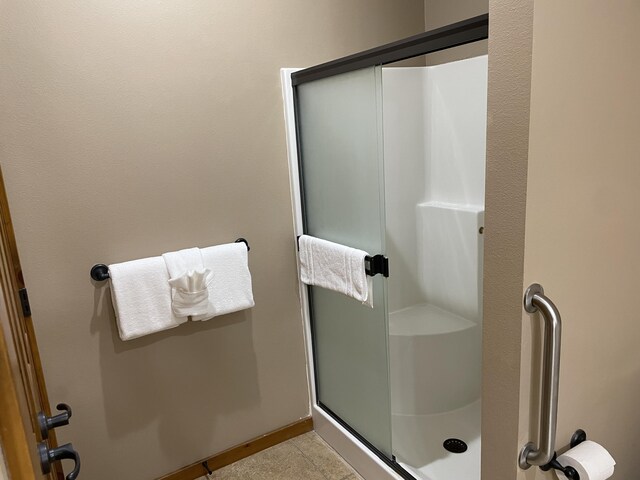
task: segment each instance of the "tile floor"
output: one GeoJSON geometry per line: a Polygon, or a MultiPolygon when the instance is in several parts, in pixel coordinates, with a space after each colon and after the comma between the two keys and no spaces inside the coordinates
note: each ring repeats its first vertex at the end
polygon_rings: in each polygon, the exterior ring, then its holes
{"type": "MultiPolygon", "coordinates": [[[[218,480],[363,480],[335,451],[314,432],[309,432],[270,448],[216,471],[210,478],[218,480]]],[[[200,480],[206,480],[205,476],[200,480]]]]}

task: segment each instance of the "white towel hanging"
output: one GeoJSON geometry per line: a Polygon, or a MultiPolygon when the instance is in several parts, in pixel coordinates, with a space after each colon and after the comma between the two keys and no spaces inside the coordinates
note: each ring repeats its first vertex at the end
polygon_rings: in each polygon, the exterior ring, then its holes
{"type": "Polygon", "coordinates": [[[163,257],[153,257],[109,265],[110,286],[112,302],[114,307],[120,338],[124,341],[176,327],[185,322],[188,318],[180,318],[174,315],[171,306],[171,288],[168,282],[169,278],[163,257]]]}
{"type": "Polygon", "coordinates": [[[366,274],[365,265],[365,258],[369,254],[364,251],[307,235],[301,235],[299,240],[300,276],[302,283],[318,286],[338,292],[353,298],[373,308],[372,287],[372,278],[366,274]]]}
{"type": "Polygon", "coordinates": [[[211,271],[211,278],[208,285],[209,295],[209,311],[203,315],[196,315],[191,318],[198,321],[207,320],[216,316],[222,315],[253,307],[255,304],[252,289],[252,280],[248,265],[248,256],[247,245],[241,242],[237,242],[200,249],[204,266],[211,271]]]}

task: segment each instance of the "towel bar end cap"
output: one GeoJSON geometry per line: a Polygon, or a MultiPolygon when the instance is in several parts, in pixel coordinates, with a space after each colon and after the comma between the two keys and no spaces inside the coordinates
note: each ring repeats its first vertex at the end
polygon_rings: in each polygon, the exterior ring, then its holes
{"type": "Polygon", "coordinates": [[[249,250],[250,252],[250,247],[248,241],[244,238],[241,237],[237,239],[236,238],[235,243],[245,243],[248,252],[249,250]]]}
{"type": "Polygon", "coordinates": [[[101,264],[96,264],[91,268],[90,275],[93,280],[98,281],[104,281],[109,279],[109,270],[107,265],[101,264]]]}

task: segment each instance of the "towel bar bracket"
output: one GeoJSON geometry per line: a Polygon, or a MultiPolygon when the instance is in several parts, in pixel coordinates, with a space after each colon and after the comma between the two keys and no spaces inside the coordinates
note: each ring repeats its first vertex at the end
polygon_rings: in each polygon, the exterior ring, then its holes
{"type": "Polygon", "coordinates": [[[385,277],[389,277],[389,263],[388,258],[381,254],[377,254],[372,257],[367,255],[365,258],[365,270],[366,274],[370,276],[374,276],[381,273],[385,277]]]}
{"type": "Polygon", "coordinates": [[[108,266],[104,264],[95,264],[91,269],[90,274],[91,278],[97,281],[104,281],[110,278],[108,266]]]}
{"type": "Polygon", "coordinates": [[[235,240],[235,243],[245,243],[248,252],[249,250],[250,252],[250,247],[248,242],[244,237],[243,239],[242,237],[235,240]]]}

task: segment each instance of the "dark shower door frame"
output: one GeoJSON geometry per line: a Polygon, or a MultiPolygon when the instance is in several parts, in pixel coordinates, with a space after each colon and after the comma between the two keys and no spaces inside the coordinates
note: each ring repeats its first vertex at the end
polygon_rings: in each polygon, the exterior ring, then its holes
{"type": "MultiPolygon", "coordinates": [[[[291,73],[291,83],[293,91],[296,132],[296,143],[300,192],[300,201],[303,229],[307,232],[307,219],[305,209],[302,153],[300,137],[298,86],[305,83],[369,67],[380,66],[419,56],[428,54],[487,39],[489,32],[489,15],[485,14],[462,21],[351,55],[291,73]]],[[[317,373],[317,365],[313,310],[311,288],[307,286],[308,309],[311,331],[311,339],[314,364],[314,383],[317,405],[363,444],[399,475],[408,480],[416,479],[397,463],[394,456],[390,459],[347,423],[320,401],[317,373]]]]}

